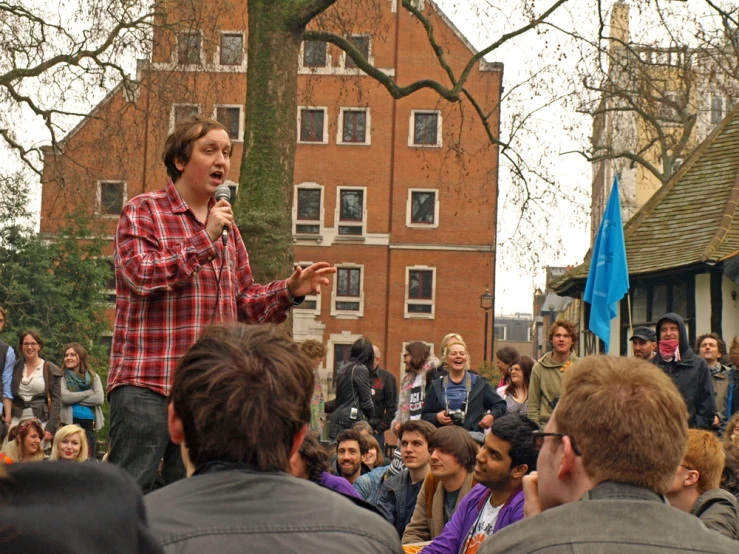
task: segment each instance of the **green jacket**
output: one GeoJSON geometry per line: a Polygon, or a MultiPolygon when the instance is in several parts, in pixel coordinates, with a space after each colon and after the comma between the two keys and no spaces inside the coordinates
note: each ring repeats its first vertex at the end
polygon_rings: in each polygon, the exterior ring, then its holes
{"type": "Polygon", "coordinates": [[[528,418],[544,427],[550,418],[559,395],[563,372],[561,368],[567,364],[576,362],[579,358],[572,352],[566,362],[562,363],[554,361],[552,352],[548,352],[533,367],[529,385],[528,408],[528,418]]]}

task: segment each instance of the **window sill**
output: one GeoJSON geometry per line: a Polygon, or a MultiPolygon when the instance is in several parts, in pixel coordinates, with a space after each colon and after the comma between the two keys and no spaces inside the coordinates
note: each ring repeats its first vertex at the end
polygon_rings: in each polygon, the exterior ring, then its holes
{"type": "Polygon", "coordinates": [[[365,242],[367,238],[363,235],[359,235],[355,236],[351,235],[337,235],[333,238],[335,242],[365,242]]]}
{"type": "Polygon", "coordinates": [[[293,243],[297,242],[298,240],[315,241],[316,243],[320,243],[324,240],[322,235],[306,234],[299,234],[293,233],[293,243]]]}

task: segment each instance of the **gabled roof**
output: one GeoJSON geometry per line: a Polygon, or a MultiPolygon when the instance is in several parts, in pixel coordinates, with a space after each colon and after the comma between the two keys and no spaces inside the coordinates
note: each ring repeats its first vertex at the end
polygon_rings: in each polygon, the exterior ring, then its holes
{"type": "MultiPolygon", "coordinates": [[[[736,208],[739,197],[739,106],[738,104],[701,144],[679,170],[624,226],[629,275],[651,274],[699,264],[714,264],[739,255],[739,213],[736,208]]],[[[551,288],[560,293],[568,291],[572,286],[584,283],[590,270],[588,260],[552,283],[551,288]]]]}

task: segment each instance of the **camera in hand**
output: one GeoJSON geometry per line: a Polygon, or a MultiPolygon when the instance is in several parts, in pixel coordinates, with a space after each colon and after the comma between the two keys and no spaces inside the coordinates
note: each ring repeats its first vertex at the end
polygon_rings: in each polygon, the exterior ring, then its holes
{"type": "Polygon", "coordinates": [[[465,414],[463,410],[459,409],[454,411],[447,411],[446,414],[452,421],[453,424],[457,426],[463,426],[465,419],[465,414]]]}

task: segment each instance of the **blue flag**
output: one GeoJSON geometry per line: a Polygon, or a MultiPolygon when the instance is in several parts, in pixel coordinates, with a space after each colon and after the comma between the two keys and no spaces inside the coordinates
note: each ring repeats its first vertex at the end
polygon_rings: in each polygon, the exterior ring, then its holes
{"type": "Polygon", "coordinates": [[[629,281],[618,184],[618,176],[616,176],[606,208],[595,241],[583,299],[591,305],[589,325],[589,329],[605,343],[607,353],[610,343],[610,322],[617,314],[617,304],[629,290],[629,281]]]}

